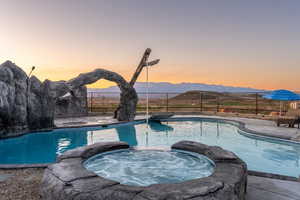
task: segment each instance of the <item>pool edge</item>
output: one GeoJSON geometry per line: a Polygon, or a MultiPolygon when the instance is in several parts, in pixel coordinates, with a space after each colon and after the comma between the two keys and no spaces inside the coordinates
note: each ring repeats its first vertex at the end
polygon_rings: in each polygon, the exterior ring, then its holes
{"type": "MultiPolygon", "coordinates": [[[[284,141],[293,143],[300,144],[300,142],[286,138],[275,136],[270,136],[270,134],[254,131],[246,127],[246,123],[236,120],[223,118],[207,117],[193,116],[195,117],[173,117],[168,119],[160,120],[163,122],[171,121],[190,120],[205,120],[212,121],[210,120],[218,121],[230,124],[237,127],[240,130],[244,132],[243,134],[252,136],[256,137],[272,139],[284,141]]],[[[89,127],[99,127],[97,126],[104,127],[123,124],[145,122],[147,119],[138,119],[131,121],[126,121],[110,123],[103,124],[81,125],[61,127],[55,127],[52,129],[48,129],[36,130],[31,132],[27,132],[19,135],[15,135],[10,137],[0,138],[0,140],[4,139],[13,138],[29,134],[33,134],[37,132],[48,132],[53,130],[64,129],[82,128],[89,127]]],[[[298,178],[295,177],[282,175],[263,172],[248,170],[250,176],[251,175],[261,177],[271,178],[275,179],[292,181],[296,182],[300,182],[300,177],[298,178]]],[[[0,169],[17,169],[38,168],[45,168],[49,165],[54,163],[38,163],[34,164],[0,164],[0,169]]]]}

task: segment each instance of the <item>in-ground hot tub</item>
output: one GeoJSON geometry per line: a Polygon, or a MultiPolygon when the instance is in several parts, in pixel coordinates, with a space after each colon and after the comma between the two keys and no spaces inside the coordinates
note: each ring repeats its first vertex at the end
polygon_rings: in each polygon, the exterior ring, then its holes
{"type": "Polygon", "coordinates": [[[122,184],[136,186],[148,186],[153,184],[170,183],[178,183],[184,181],[206,177],[212,174],[214,170],[214,163],[205,156],[199,154],[186,151],[174,150],[170,151],[150,150],[117,150],[115,151],[107,152],[99,154],[91,158],[84,162],[84,167],[102,177],[119,182],[122,184]]]}
{"type": "Polygon", "coordinates": [[[58,157],[58,162],[47,167],[43,178],[41,188],[41,194],[44,199],[55,199],[59,200],[78,199],[100,200],[104,199],[117,200],[127,200],[132,199],[136,200],[163,199],[191,199],[195,200],[208,199],[232,200],[245,199],[246,186],[247,180],[247,168],[245,163],[234,154],[219,147],[211,146],[189,141],[182,141],[172,145],[172,151],[131,150],[127,144],[122,142],[112,142],[98,143],[68,151],[58,157]]]}

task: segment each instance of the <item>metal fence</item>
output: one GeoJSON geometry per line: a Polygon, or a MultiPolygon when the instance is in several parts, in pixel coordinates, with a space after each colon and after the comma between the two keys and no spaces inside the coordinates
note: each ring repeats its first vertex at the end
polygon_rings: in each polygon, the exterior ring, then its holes
{"type": "MultiPolygon", "coordinates": [[[[223,93],[211,92],[189,91],[191,92],[179,93],[165,93],[153,92],[149,93],[149,111],[152,112],[204,112],[219,112],[259,114],[275,114],[279,112],[280,108],[280,102],[271,100],[264,99],[262,96],[267,93],[223,93]]],[[[118,107],[120,94],[116,92],[88,92],[87,99],[89,112],[111,113],[118,107]]],[[[137,112],[146,112],[146,93],[138,93],[139,99],[137,107],[137,112]]],[[[289,102],[283,102],[283,112],[286,112],[289,108],[289,102]]]]}

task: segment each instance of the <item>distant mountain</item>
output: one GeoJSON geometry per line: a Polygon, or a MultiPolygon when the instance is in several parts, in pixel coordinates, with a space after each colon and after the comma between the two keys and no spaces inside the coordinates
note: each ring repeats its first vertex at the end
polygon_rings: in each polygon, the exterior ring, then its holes
{"type": "MultiPolygon", "coordinates": [[[[165,82],[149,82],[149,92],[177,93],[181,93],[193,90],[203,91],[222,92],[232,92],[236,93],[249,92],[263,92],[266,90],[261,90],[257,89],[241,87],[237,87],[218,85],[213,85],[197,83],[180,83],[176,84],[165,82]]],[[[116,86],[110,86],[112,87],[105,88],[101,88],[97,89],[93,88],[89,88],[88,91],[93,92],[120,92],[119,88],[116,86]]],[[[147,88],[147,83],[143,82],[138,82],[135,84],[135,88],[138,93],[141,93],[146,92],[147,88]]]]}
{"type": "MultiPolygon", "coordinates": [[[[199,100],[199,99],[201,92],[199,91],[186,91],[188,92],[181,93],[177,95],[170,99],[173,100],[199,100]]],[[[226,93],[212,92],[210,91],[208,92],[203,93],[206,94],[201,97],[201,98],[207,100],[213,99],[214,100],[218,97],[228,98],[232,98],[233,95],[229,95],[232,93],[226,93]]]]}
{"type": "MultiPolygon", "coordinates": [[[[201,91],[222,92],[242,93],[263,92],[265,92],[265,90],[261,90],[257,89],[241,87],[237,87],[218,85],[213,85],[197,83],[180,83],[176,84],[165,82],[150,82],[149,85],[149,92],[152,93],[183,93],[189,91],[196,91],[194,90],[201,91]]],[[[119,93],[120,91],[118,87],[116,86],[112,86],[112,87],[97,89],[93,88],[89,88],[88,91],[91,92],[112,93],[119,93]]],[[[147,83],[143,82],[138,82],[135,84],[135,88],[138,93],[145,93],[147,90],[147,83]]]]}
{"type": "Polygon", "coordinates": [[[200,98],[204,100],[213,100],[222,99],[222,101],[226,100],[235,101],[242,101],[249,100],[253,102],[254,99],[258,97],[258,98],[262,98],[262,96],[260,95],[256,96],[256,93],[228,93],[218,92],[204,91],[206,92],[200,91],[186,91],[188,92],[181,93],[171,98],[170,99],[170,100],[177,101],[199,101],[200,98]]]}

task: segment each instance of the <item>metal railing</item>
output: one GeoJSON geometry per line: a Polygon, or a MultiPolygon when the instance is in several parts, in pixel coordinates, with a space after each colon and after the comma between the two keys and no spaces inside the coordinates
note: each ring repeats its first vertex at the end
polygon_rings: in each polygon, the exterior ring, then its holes
{"type": "MultiPolygon", "coordinates": [[[[262,97],[265,93],[223,93],[209,92],[189,91],[191,92],[179,93],[167,93],[153,92],[149,93],[149,111],[152,112],[207,112],[207,111],[214,112],[221,112],[259,114],[270,114],[273,112],[279,112],[280,108],[280,101],[267,100],[262,97]]],[[[116,92],[88,92],[87,99],[89,112],[111,113],[118,107],[120,94],[116,92]]],[[[138,93],[139,99],[137,107],[137,112],[146,112],[146,93],[138,93]]],[[[284,102],[284,107],[283,111],[286,112],[289,107],[289,102],[284,102]]]]}

